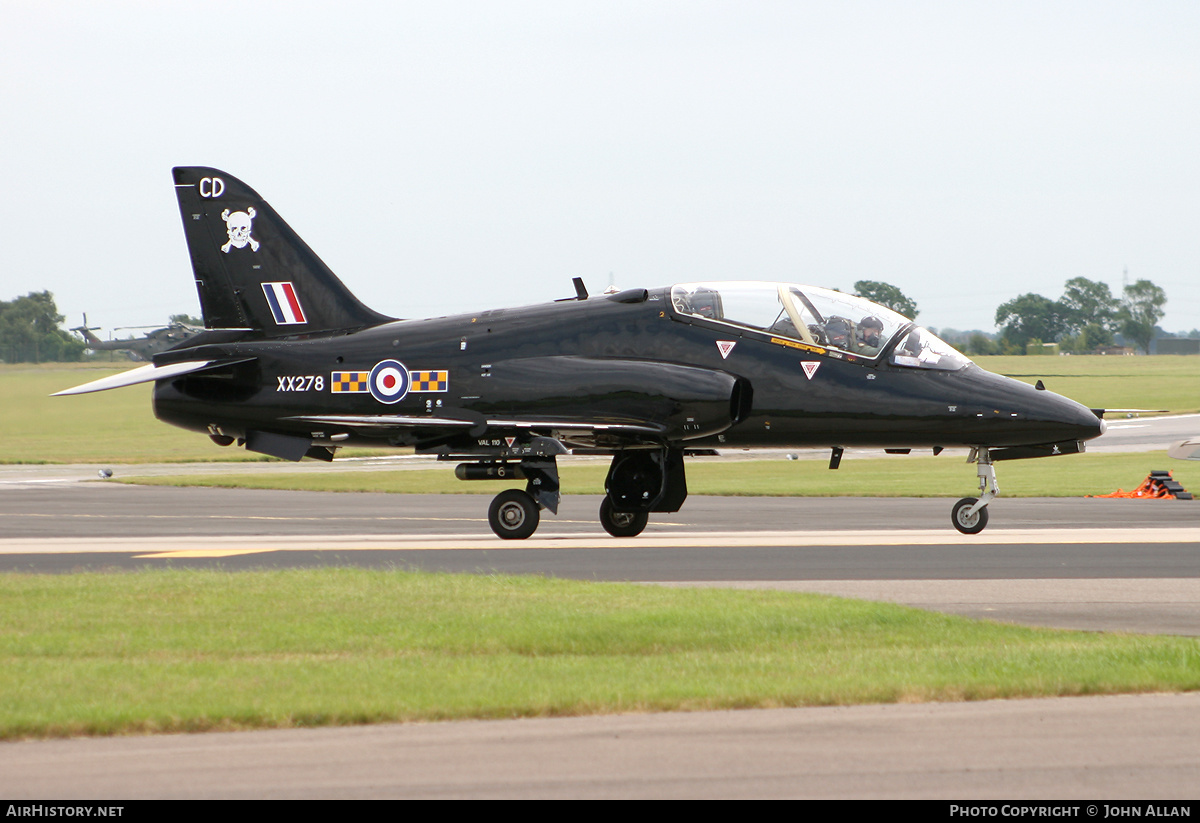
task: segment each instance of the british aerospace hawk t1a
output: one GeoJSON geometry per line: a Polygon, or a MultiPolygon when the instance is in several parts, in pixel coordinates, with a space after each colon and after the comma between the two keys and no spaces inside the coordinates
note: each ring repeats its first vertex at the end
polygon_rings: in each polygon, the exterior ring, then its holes
{"type": "Polygon", "coordinates": [[[1104,430],[1100,416],[1065,397],[981,369],[928,331],[884,307],[839,292],[787,282],[697,282],[590,297],[577,278],[575,298],[539,305],[436,318],[397,320],[363,305],[256,192],[229,174],[207,167],[175,167],[174,181],[206,330],[154,358],[153,364],[58,393],[74,394],[154,381],[154,413],[165,422],[207,434],[220,446],[236,444],[277,458],[331,460],[340,446],[403,447],[456,462],[459,479],[524,479],[526,488],[505,490],[490,503],[489,524],[501,538],[526,538],[536,530],[542,508],[556,513],[560,497],[557,457],[573,453],[612,455],[599,521],[615,537],[640,534],[652,513],[678,511],[686,498],[684,448],[823,447],[832,449],[831,468],[836,468],[844,447],[879,447],[891,451],[969,447],[982,494],[955,503],[951,521],[962,533],[979,533],[987,523],[987,506],[997,493],[994,461],[1075,453],[1104,430]]]}

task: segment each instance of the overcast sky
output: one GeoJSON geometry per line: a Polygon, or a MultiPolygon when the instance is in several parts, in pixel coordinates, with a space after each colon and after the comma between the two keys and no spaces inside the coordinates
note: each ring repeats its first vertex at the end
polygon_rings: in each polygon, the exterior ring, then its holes
{"type": "Polygon", "coordinates": [[[916,2],[696,2],[250,2],[4,2],[0,8],[0,300],[49,288],[72,326],[82,319],[104,328],[165,322],[170,313],[199,312],[170,175],[173,165],[215,165],[256,188],[365,303],[385,313],[413,317],[543,301],[573,294],[569,278],[582,275],[592,292],[703,279],[787,280],[850,290],[857,279],[887,280],[916,300],[926,326],[992,330],[996,306],[1027,291],[1057,299],[1069,277],[1103,280],[1119,295],[1124,280],[1149,279],[1167,290],[1166,330],[1200,328],[1200,2],[1146,2],[916,2]]]}

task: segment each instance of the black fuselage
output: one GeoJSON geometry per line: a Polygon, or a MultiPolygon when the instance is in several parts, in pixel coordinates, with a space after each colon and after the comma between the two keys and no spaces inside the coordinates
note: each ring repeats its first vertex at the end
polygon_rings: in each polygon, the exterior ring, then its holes
{"type": "MultiPolygon", "coordinates": [[[[1099,435],[1102,423],[1087,408],[1056,394],[969,365],[954,371],[927,370],[817,351],[761,331],[681,315],[673,310],[666,290],[654,290],[642,300],[597,298],[431,319],[397,321],[353,332],[213,343],[207,334],[171,354],[178,360],[246,358],[246,362],[222,370],[159,381],[154,396],[156,414],[164,421],[190,429],[236,435],[253,428],[323,440],[340,434],[339,445],[422,445],[421,430],[344,430],[291,419],[319,415],[404,415],[500,422],[509,419],[571,423],[654,424],[662,434],[649,439],[699,446],[876,446],[893,448],[1028,445],[1087,439],[1099,435]],[[413,373],[446,378],[431,390],[410,389],[400,402],[384,404],[368,391],[333,391],[334,375],[366,372],[387,359],[397,361],[413,373]],[[724,358],[718,341],[735,344],[724,358]]],[[[505,426],[491,425],[489,437],[505,426]]]]}

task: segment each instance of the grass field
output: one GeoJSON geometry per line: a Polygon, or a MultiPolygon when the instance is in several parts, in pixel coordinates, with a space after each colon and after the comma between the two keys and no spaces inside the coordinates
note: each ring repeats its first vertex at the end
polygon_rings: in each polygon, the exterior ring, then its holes
{"type": "Polygon", "coordinates": [[[1166,409],[1175,414],[1200,412],[1200,356],[1136,356],[1117,357],[1091,356],[979,357],[974,360],[982,368],[1032,384],[1041,378],[1048,389],[1092,408],[1166,409]]]}
{"type": "Polygon", "coordinates": [[[0,463],[64,463],[87,462],[126,463],[260,459],[244,450],[220,449],[203,436],[163,424],[154,417],[151,406],[151,383],[72,397],[49,397],[52,393],[137,366],[133,363],[115,368],[87,367],[76,364],[56,364],[36,367],[17,365],[0,366],[0,383],[5,401],[0,407],[0,425],[14,434],[0,463]]]}
{"type": "Polygon", "coordinates": [[[0,739],[331,725],[375,722],[976,699],[1187,690],[1200,688],[1200,640],[1009,627],[890,605],[795,593],[676,589],[518,577],[335,570],[244,573],[148,571],[134,574],[0,575],[0,739]]]}
{"type": "Polygon", "coordinates": [[[0,405],[0,426],[19,435],[10,439],[0,463],[139,463],[217,461],[262,461],[270,459],[241,449],[216,447],[206,436],[161,423],[154,417],[151,404],[152,384],[136,385],[120,389],[68,397],[49,397],[55,392],[137,366],[132,363],[114,369],[106,365],[46,364],[40,366],[0,365],[0,388],[6,401],[0,405]]]}

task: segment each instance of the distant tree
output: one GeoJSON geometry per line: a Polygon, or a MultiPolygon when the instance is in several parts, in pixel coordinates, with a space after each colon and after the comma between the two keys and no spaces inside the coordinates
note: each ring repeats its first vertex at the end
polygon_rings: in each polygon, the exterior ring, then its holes
{"type": "Polygon", "coordinates": [[[204,320],[194,317],[187,313],[170,315],[169,320],[169,324],[183,324],[193,326],[204,327],[204,320]]]}
{"type": "Polygon", "coordinates": [[[1116,330],[1116,318],[1119,308],[1118,303],[1111,293],[1109,286],[1105,283],[1078,277],[1066,282],[1063,296],[1060,300],[1062,321],[1065,331],[1072,335],[1079,335],[1085,328],[1107,329],[1110,333],[1116,330]]]}
{"type": "Polygon", "coordinates": [[[57,310],[53,296],[49,291],[33,292],[10,301],[0,301],[0,357],[6,362],[40,362],[58,360],[80,360],[85,346],[58,326],[65,319],[57,310]]]}
{"type": "Polygon", "coordinates": [[[1135,342],[1149,355],[1150,345],[1154,338],[1156,324],[1164,315],[1163,307],[1167,301],[1165,291],[1148,280],[1139,280],[1125,287],[1119,313],[1121,333],[1129,340],[1135,342]]]}
{"type": "Polygon", "coordinates": [[[966,346],[966,353],[971,356],[990,355],[998,354],[999,346],[995,341],[981,332],[972,333],[966,346]]]}
{"type": "MultiPolygon", "coordinates": [[[[1077,353],[1085,353],[1101,347],[1110,346],[1114,344],[1114,332],[1110,324],[1090,323],[1078,334],[1077,353]]],[[[1115,316],[1112,322],[1115,323],[1115,316]]]]}
{"type": "Polygon", "coordinates": [[[1005,303],[998,307],[995,317],[996,326],[1001,327],[1001,336],[1012,348],[1024,351],[1027,344],[1032,340],[1055,342],[1065,333],[1062,304],[1037,294],[1027,293],[1005,303]]]}
{"type": "Polygon", "coordinates": [[[918,314],[917,305],[914,301],[906,296],[896,287],[884,282],[861,280],[854,283],[854,294],[889,308],[913,320],[918,314]]]}

